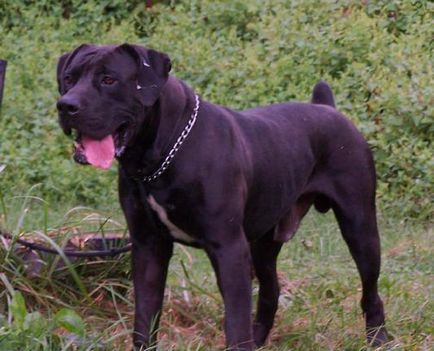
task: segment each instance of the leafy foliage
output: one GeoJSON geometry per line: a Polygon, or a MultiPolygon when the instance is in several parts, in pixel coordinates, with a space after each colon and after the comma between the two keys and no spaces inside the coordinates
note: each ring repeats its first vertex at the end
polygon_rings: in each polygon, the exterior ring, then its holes
{"type": "MultiPolygon", "coordinates": [[[[333,86],[338,107],[352,119],[371,143],[376,158],[380,205],[400,219],[379,216],[383,234],[384,259],[380,288],[386,307],[389,329],[396,338],[397,347],[408,349],[432,349],[432,248],[432,229],[403,224],[402,218],[427,219],[432,214],[433,164],[432,148],[433,122],[433,31],[431,22],[434,6],[430,0],[357,1],[353,0],[213,0],[154,1],[153,9],[146,9],[143,1],[23,0],[2,0],[0,4],[0,58],[9,60],[6,87],[0,119],[0,224],[6,223],[16,234],[42,227],[44,233],[54,229],[67,236],[77,231],[68,227],[78,213],[88,220],[96,216],[79,206],[65,214],[70,205],[86,204],[106,210],[116,205],[116,169],[105,172],[75,165],[70,156],[70,140],[62,135],[56,120],[55,102],[58,96],[55,75],[57,57],[83,42],[110,43],[135,42],[167,52],[172,58],[175,75],[185,80],[206,99],[240,109],[279,101],[308,100],[315,81],[325,79],[333,86]],[[15,195],[28,193],[29,202],[15,195]],[[35,197],[35,188],[47,202],[35,197]]],[[[75,262],[65,266],[59,258],[49,258],[36,279],[26,276],[22,259],[1,240],[0,260],[0,350],[130,349],[133,319],[132,293],[128,255],[108,261],[75,262]]],[[[330,216],[308,218],[288,250],[283,251],[279,266],[282,294],[276,323],[268,350],[306,349],[364,349],[363,321],[360,312],[357,272],[330,216]]],[[[177,247],[169,272],[165,311],[161,322],[160,347],[169,350],[206,350],[223,348],[222,304],[208,260],[203,253],[177,247]]],[[[110,220],[98,219],[86,229],[95,230],[110,220]]]]}
{"type": "MultiPolygon", "coordinates": [[[[83,320],[77,313],[70,309],[62,308],[50,320],[37,311],[28,313],[24,298],[21,292],[12,290],[12,297],[9,304],[9,317],[13,321],[9,324],[4,316],[0,314],[0,347],[4,350],[16,351],[27,350],[60,350],[63,344],[68,344],[67,339],[55,332],[56,328],[62,328],[66,332],[71,333],[70,337],[73,336],[74,340],[78,337],[84,336],[85,330],[85,325],[83,320]]],[[[2,280],[7,279],[3,275],[2,280]]]]}
{"type": "Polygon", "coordinates": [[[57,56],[83,42],[113,43],[132,42],[148,45],[168,53],[173,58],[174,74],[185,80],[207,99],[239,109],[279,101],[308,100],[316,80],[325,79],[330,83],[336,95],[337,106],[353,120],[370,142],[375,153],[379,183],[378,193],[381,206],[406,218],[427,219],[432,213],[433,161],[431,140],[434,130],[432,13],[434,6],[429,0],[359,1],[304,0],[164,1],[147,10],[142,1],[82,1],[76,0],[52,1],[5,0],[0,5],[0,57],[9,61],[0,129],[1,164],[8,165],[0,178],[2,194],[5,198],[36,183],[43,183],[43,197],[53,202],[85,203],[102,207],[115,202],[115,169],[105,173],[75,165],[70,158],[70,143],[57,126],[54,104],[56,100],[55,69],[57,56]]]}

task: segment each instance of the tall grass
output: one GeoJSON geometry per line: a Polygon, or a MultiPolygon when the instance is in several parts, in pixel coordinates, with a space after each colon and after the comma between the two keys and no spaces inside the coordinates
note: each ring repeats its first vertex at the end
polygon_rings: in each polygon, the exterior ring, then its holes
{"type": "MultiPolygon", "coordinates": [[[[0,350],[125,350],[131,347],[131,333],[133,314],[133,301],[128,254],[112,259],[76,260],[67,261],[60,257],[44,256],[42,269],[33,277],[27,273],[22,256],[4,243],[0,245],[0,302],[0,350]],[[34,328],[40,324],[45,328],[34,328]]],[[[321,215],[312,212],[306,218],[295,238],[283,248],[278,265],[281,293],[276,321],[268,344],[262,350],[361,350],[366,348],[363,320],[359,304],[361,289],[357,272],[332,215],[321,215]]],[[[434,317],[433,292],[433,259],[432,250],[434,239],[432,228],[407,224],[388,218],[380,218],[383,247],[383,268],[380,280],[380,291],[385,303],[388,327],[395,339],[387,348],[395,350],[429,350],[434,346],[432,321],[434,317]]],[[[211,267],[205,254],[201,251],[177,245],[170,265],[165,302],[159,333],[159,347],[163,350],[216,350],[225,348],[222,328],[223,306],[211,267]]],[[[27,200],[27,211],[22,220],[22,228],[33,228],[19,231],[18,235],[27,235],[40,226],[46,229],[41,239],[53,238],[61,247],[66,237],[100,228],[103,222],[106,230],[118,229],[124,225],[117,209],[110,213],[98,213],[88,209],[52,209],[43,224],[37,214],[46,211],[42,201],[32,198],[27,200]]],[[[7,199],[7,210],[17,212],[17,205],[24,200],[16,197],[15,202],[7,199]]],[[[256,300],[258,288],[255,281],[253,294],[256,300]]],[[[3,218],[2,227],[10,225],[3,218]]],[[[13,216],[8,216],[8,222],[13,223],[13,216]]]]}

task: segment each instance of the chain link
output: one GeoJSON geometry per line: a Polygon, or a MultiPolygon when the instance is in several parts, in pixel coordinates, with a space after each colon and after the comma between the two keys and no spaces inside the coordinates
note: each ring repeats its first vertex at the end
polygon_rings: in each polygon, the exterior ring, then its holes
{"type": "Polygon", "coordinates": [[[159,168],[152,174],[143,178],[143,182],[151,182],[161,176],[169,166],[178,151],[188,136],[196,121],[200,105],[200,101],[198,95],[195,95],[195,106],[191,116],[186,126],[171,149],[159,168]]]}

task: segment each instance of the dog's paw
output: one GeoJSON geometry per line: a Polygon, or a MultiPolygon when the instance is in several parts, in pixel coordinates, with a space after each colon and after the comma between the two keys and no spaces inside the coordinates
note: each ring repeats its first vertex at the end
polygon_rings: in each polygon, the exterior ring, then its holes
{"type": "Polygon", "coordinates": [[[389,334],[384,326],[380,326],[382,327],[369,329],[367,332],[367,337],[368,345],[373,347],[376,348],[383,346],[389,342],[393,340],[393,339],[389,334]]]}

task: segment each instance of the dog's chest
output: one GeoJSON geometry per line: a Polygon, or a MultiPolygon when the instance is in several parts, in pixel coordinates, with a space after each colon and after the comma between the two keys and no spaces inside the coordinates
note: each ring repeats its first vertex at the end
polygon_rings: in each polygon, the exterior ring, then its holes
{"type": "Polygon", "coordinates": [[[189,243],[195,242],[195,239],[184,231],[178,227],[170,220],[167,212],[165,208],[157,202],[155,198],[151,195],[147,196],[147,201],[152,209],[156,212],[161,222],[165,225],[172,236],[175,239],[189,243]]]}

